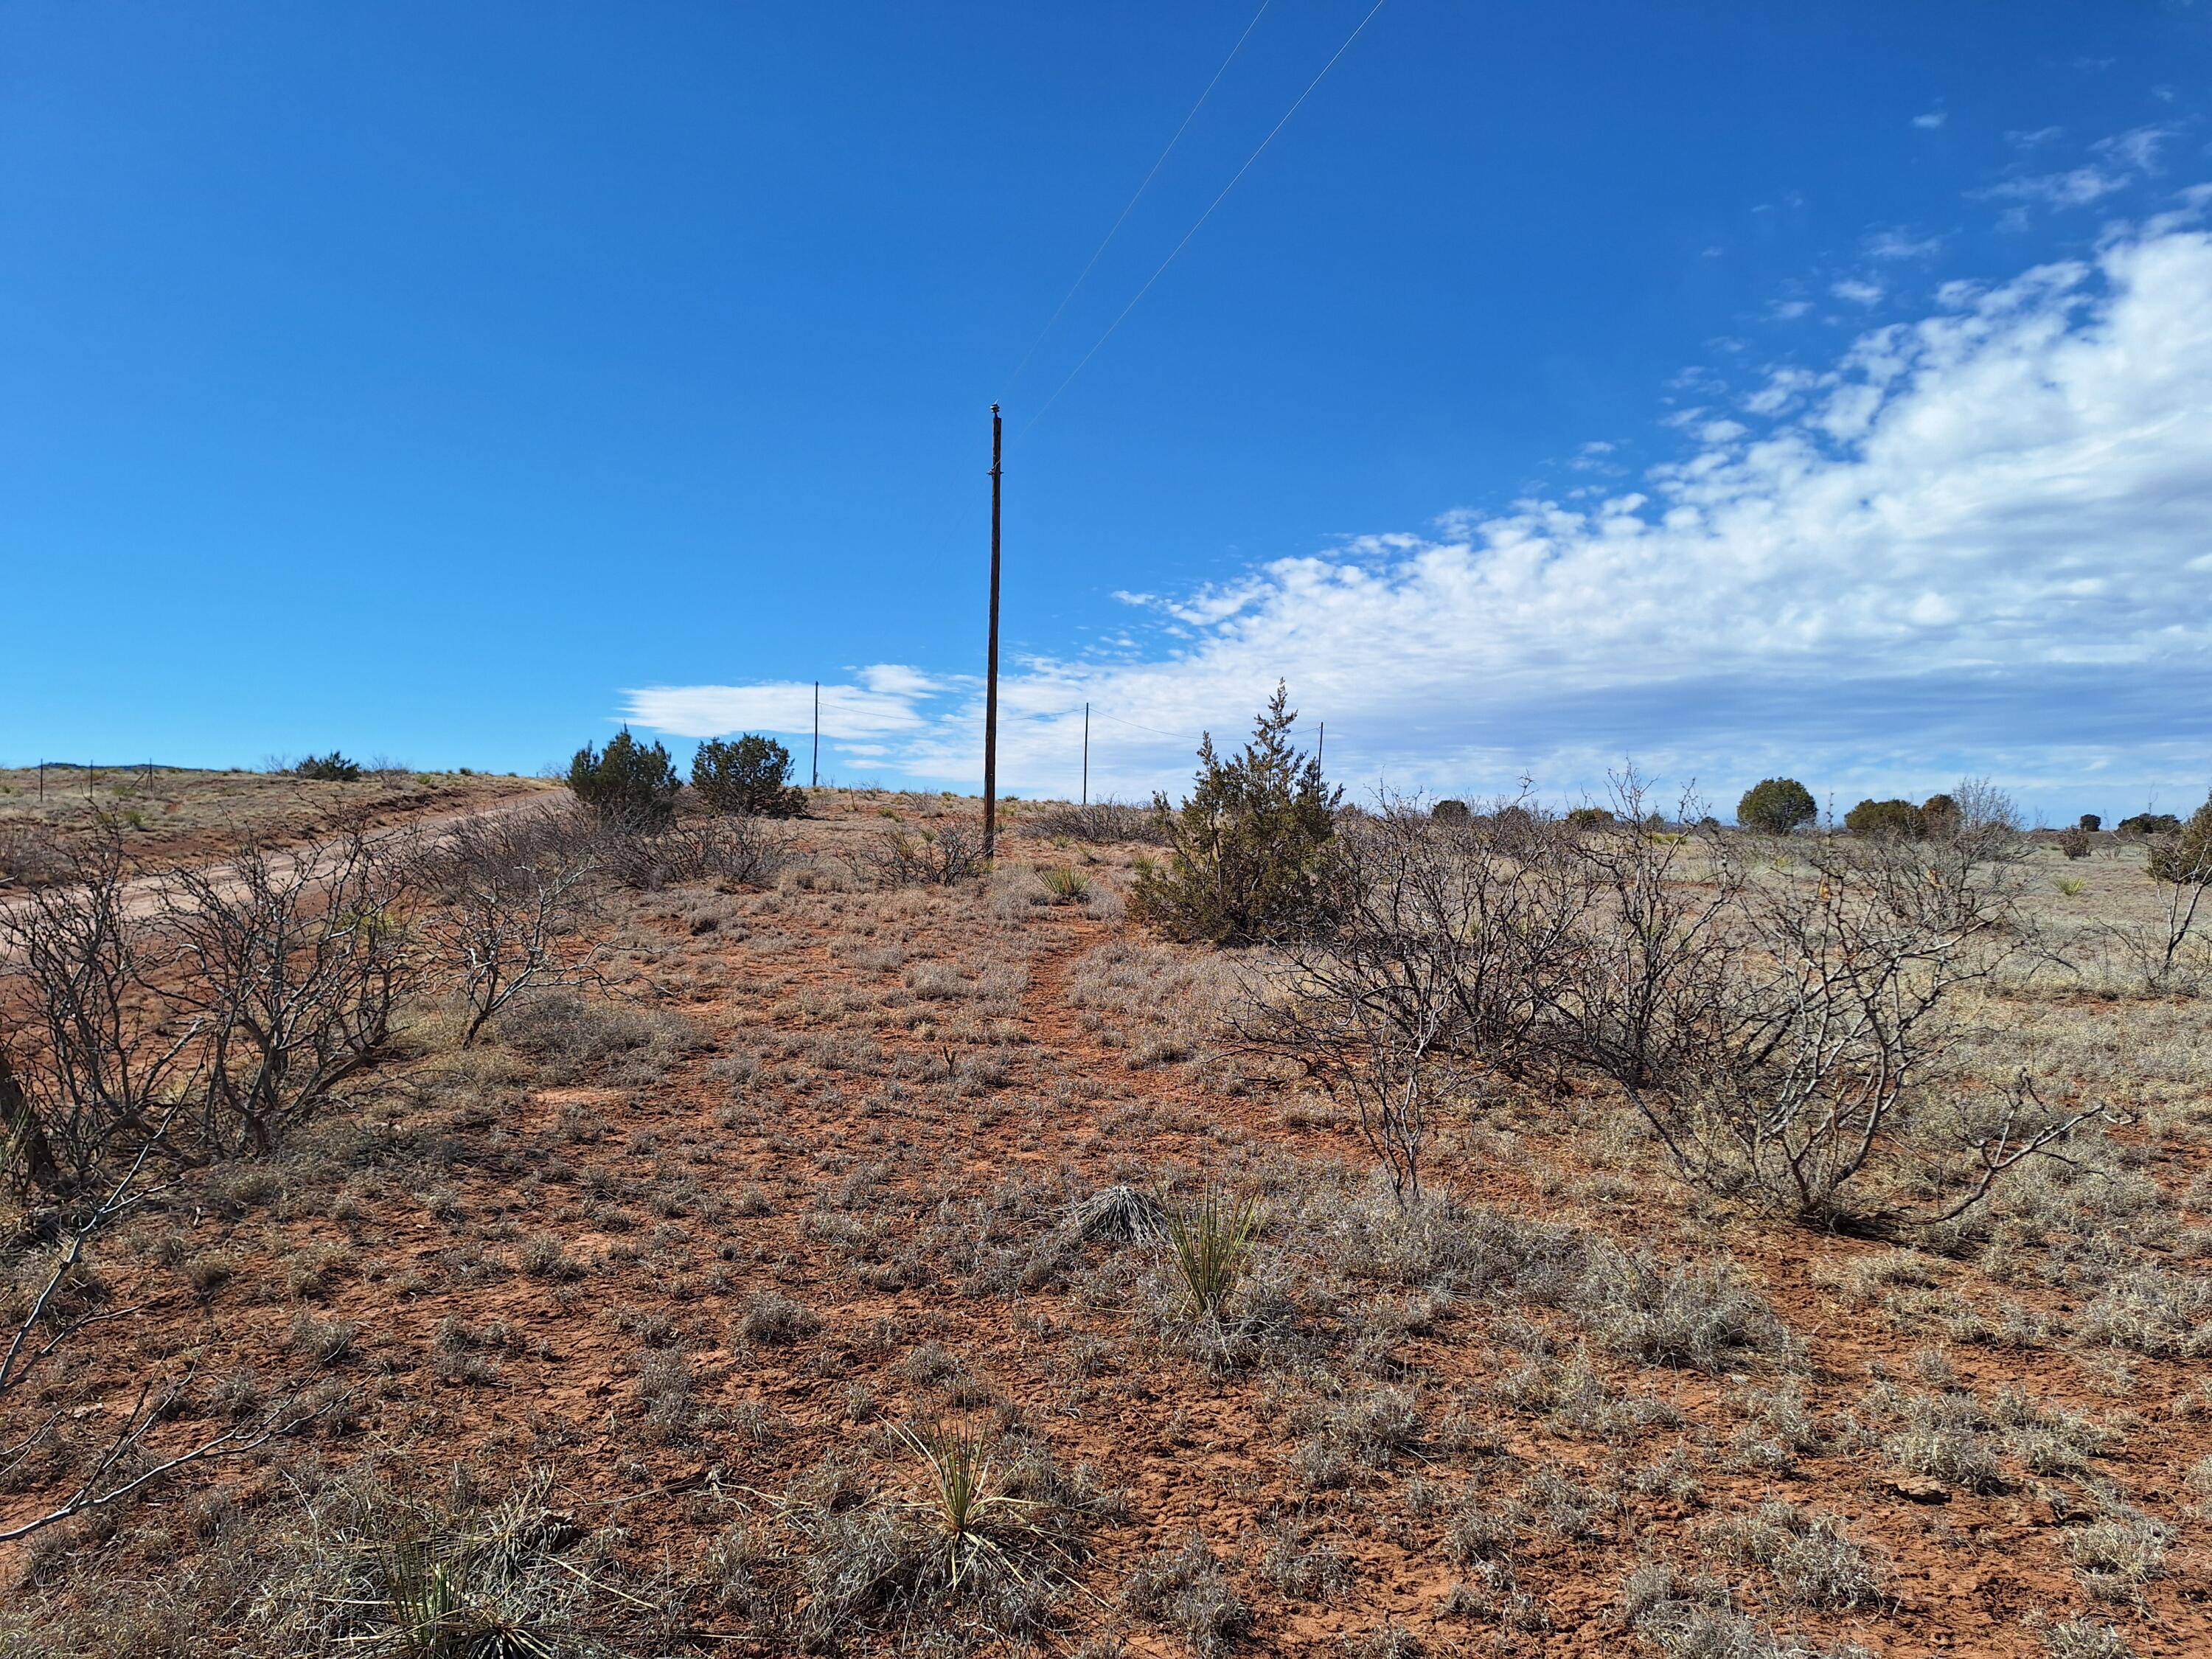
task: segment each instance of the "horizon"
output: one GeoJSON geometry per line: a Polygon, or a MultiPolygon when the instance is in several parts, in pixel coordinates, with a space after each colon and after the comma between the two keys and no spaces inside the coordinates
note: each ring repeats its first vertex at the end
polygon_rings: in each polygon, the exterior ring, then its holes
{"type": "Polygon", "coordinates": [[[1012,793],[1073,797],[1088,702],[1093,797],[1181,788],[1201,731],[1233,742],[1279,677],[1345,781],[1483,798],[1530,775],[1548,799],[1590,798],[1625,758],[1725,805],[1761,776],[1798,776],[1820,799],[1917,799],[1984,775],[2047,822],[2191,808],[2208,784],[2212,493],[2212,20],[2193,9],[1886,8],[1779,16],[1731,3],[1684,23],[1613,3],[1566,16],[1480,18],[1418,0],[1316,8],[1144,8],[1091,19],[957,9],[736,16],[692,6],[641,19],[487,9],[251,19],[197,5],[130,18],[33,4],[1,18],[0,204],[19,231],[0,261],[3,535],[31,627],[0,669],[0,755],[222,762],[323,750],[533,775],[627,722],[684,759],[696,738],[759,730],[805,757],[812,683],[823,683],[824,777],[963,790],[978,783],[989,403],[1007,404],[1006,638],[999,771],[1012,793]]]}

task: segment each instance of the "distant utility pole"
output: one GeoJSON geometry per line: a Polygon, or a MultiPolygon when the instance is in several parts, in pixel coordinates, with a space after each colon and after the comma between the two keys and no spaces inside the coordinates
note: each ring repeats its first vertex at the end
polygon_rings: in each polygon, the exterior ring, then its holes
{"type": "Polygon", "coordinates": [[[1321,763],[1325,755],[1326,725],[1324,720],[1319,723],[1316,761],[1317,766],[1321,763]]]}
{"type": "Polygon", "coordinates": [[[819,721],[820,684],[818,680],[814,683],[813,704],[813,734],[811,787],[819,788],[819,750],[820,725],[819,721]]]}
{"type": "Polygon", "coordinates": [[[1090,724],[1090,703],[1086,702],[1084,707],[1083,747],[1082,770],[1082,789],[1081,804],[1087,806],[1088,744],[1088,737],[1090,724]]]}
{"type": "Polygon", "coordinates": [[[998,688],[999,635],[1001,557],[1002,422],[999,404],[992,404],[993,443],[990,573],[989,586],[983,797],[982,856],[987,860],[995,856],[996,827],[995,788],[995,758],[998,688]]]}

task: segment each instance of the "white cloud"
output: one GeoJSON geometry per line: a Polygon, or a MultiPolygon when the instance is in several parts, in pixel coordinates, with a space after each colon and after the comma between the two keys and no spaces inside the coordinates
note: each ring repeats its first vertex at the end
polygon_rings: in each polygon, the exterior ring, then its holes
{"type": "MultiPolygon", "coordinates": [[[[2071,169],[2005,179],[1978,193],[1988,198],[2044,204],[2062,209],[2089,205],[2122,190],[2156,169],[2160,149],[2172,135],[2170,128],[2141,127],[2097,141],[2090,149],[2096,161],[2071,169]]],[[[2045,134],[2023,136],[2038,141],[2045,134]]]]}
{"type": "Polygon", "coordinates": [[[1947,112],[1939,109],[1913,116],[1911,125],[1917,129],[1929,131],[1939,129],[1944,125],[1947,119],[1947,112]]]}
{"type": "MultiPolygon", "coordinates": [[[[748,731],[788,734],[811,731],[817,689],[811,682],[779,682],[741,686],[651,687],[624,691],[626,718],[641,726],[679,736],[702,738],[748,731]]],[[[821,728],[826,738],[863,738],[919,732],[927,724],[917,706],[921,693],[902,686],[823,684],[819,689],[821,728]]],[[[886,667],[866,671],[866,675],[887,678],[886,667]]],[[[916,673],[914,683],[933,684],[916,673]]],[[[896,670],[890,674],[912,674],[912,671],[896,670]]]]}
{"type": "MultiPolygon", "coordinates": [[[[1664,777],[1698,776],[1724,807],[1749,781],[1783,770],[1841,796],[1933,790],[1968,771],[1990,773],[2042,804],[2111,812],[2202,788],[2212,708],[2212,235],[2173,214],[2105,240],[2094,259],[2043,265],[1997,285],[1950,285],[1934,315],[1868,330],[1825,367],[1765,370],[1759,389],[1728,394],[1755,429],[1705,416],[1677,458],[1595,506],[1541,499],[1445,515],[1426,536],[1383,535],[1265,563],[1217,586],[1152,599],[1117,656],[1023,663],[1002,688],[1001,776],[1024,793],[1074,789],[1085,701],[1091,701],[1093,793],[1178,787],[1200,730],[1235,735],[1282,676],[1310,727],[1325,720],[1331,770],[1352,781],[1484,791],[1507,787],[1524,769],[1559,795],[1595,786],[1627,754],[1664,777]]],[[[926,698],[877,697],[888,772],[971,782],[977,776],[980,710],[967,686],[926,698]]],[[[633,693],[633,716],[647,724],[645,699],[708,697],[712,716],[654,704],[684,732],[772,724],[756,700],[805,695],[804,686],[633,693]]]]}
{"type": "Polygon", "coordinates": [[[1880,302],[1885,296],[1885,289],[1878,284],[1858,279],[1844,279],[1832,284],[1830,290],[1836,297],[1863,307],[1871,307],[1880,302]]]}
{"type": "Polygon", "coordinates": [[[1941,250],[1945,239],[1939,235],[1916,239],[1898,229],[1884,229],[1867,238],[1866,251],[1871,258],[1893,260],[1930,258],[1941,250]]]}

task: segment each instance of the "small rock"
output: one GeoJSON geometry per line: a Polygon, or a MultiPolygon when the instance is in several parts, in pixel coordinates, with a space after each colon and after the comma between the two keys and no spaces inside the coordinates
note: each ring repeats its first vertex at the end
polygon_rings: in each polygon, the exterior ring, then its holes
{"type": "Polygon", "coordinates": [[[1940,1483],[1932,1480],[1900,1477],[1890,1482],[1891,1490],[1899,1496],[1916,1504],[1937,1504],[1948,1503],[1951,1496],[1948,1489],[1940,1483]]]}

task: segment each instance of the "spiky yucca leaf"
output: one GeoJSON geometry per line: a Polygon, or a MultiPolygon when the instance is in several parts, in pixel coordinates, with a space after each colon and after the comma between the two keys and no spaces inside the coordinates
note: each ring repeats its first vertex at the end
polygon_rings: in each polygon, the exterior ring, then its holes
{"type": "Polygon", "coordinates": [[[1194,1316],[1218,1322],[1246,1271],[1263,1215],[1259,1203],[1250,1196],[1233,1197],[1208,1189],[1190,1205],[1167,1207],[1166,1227],[1173,1260],[1194,1316]]]}

